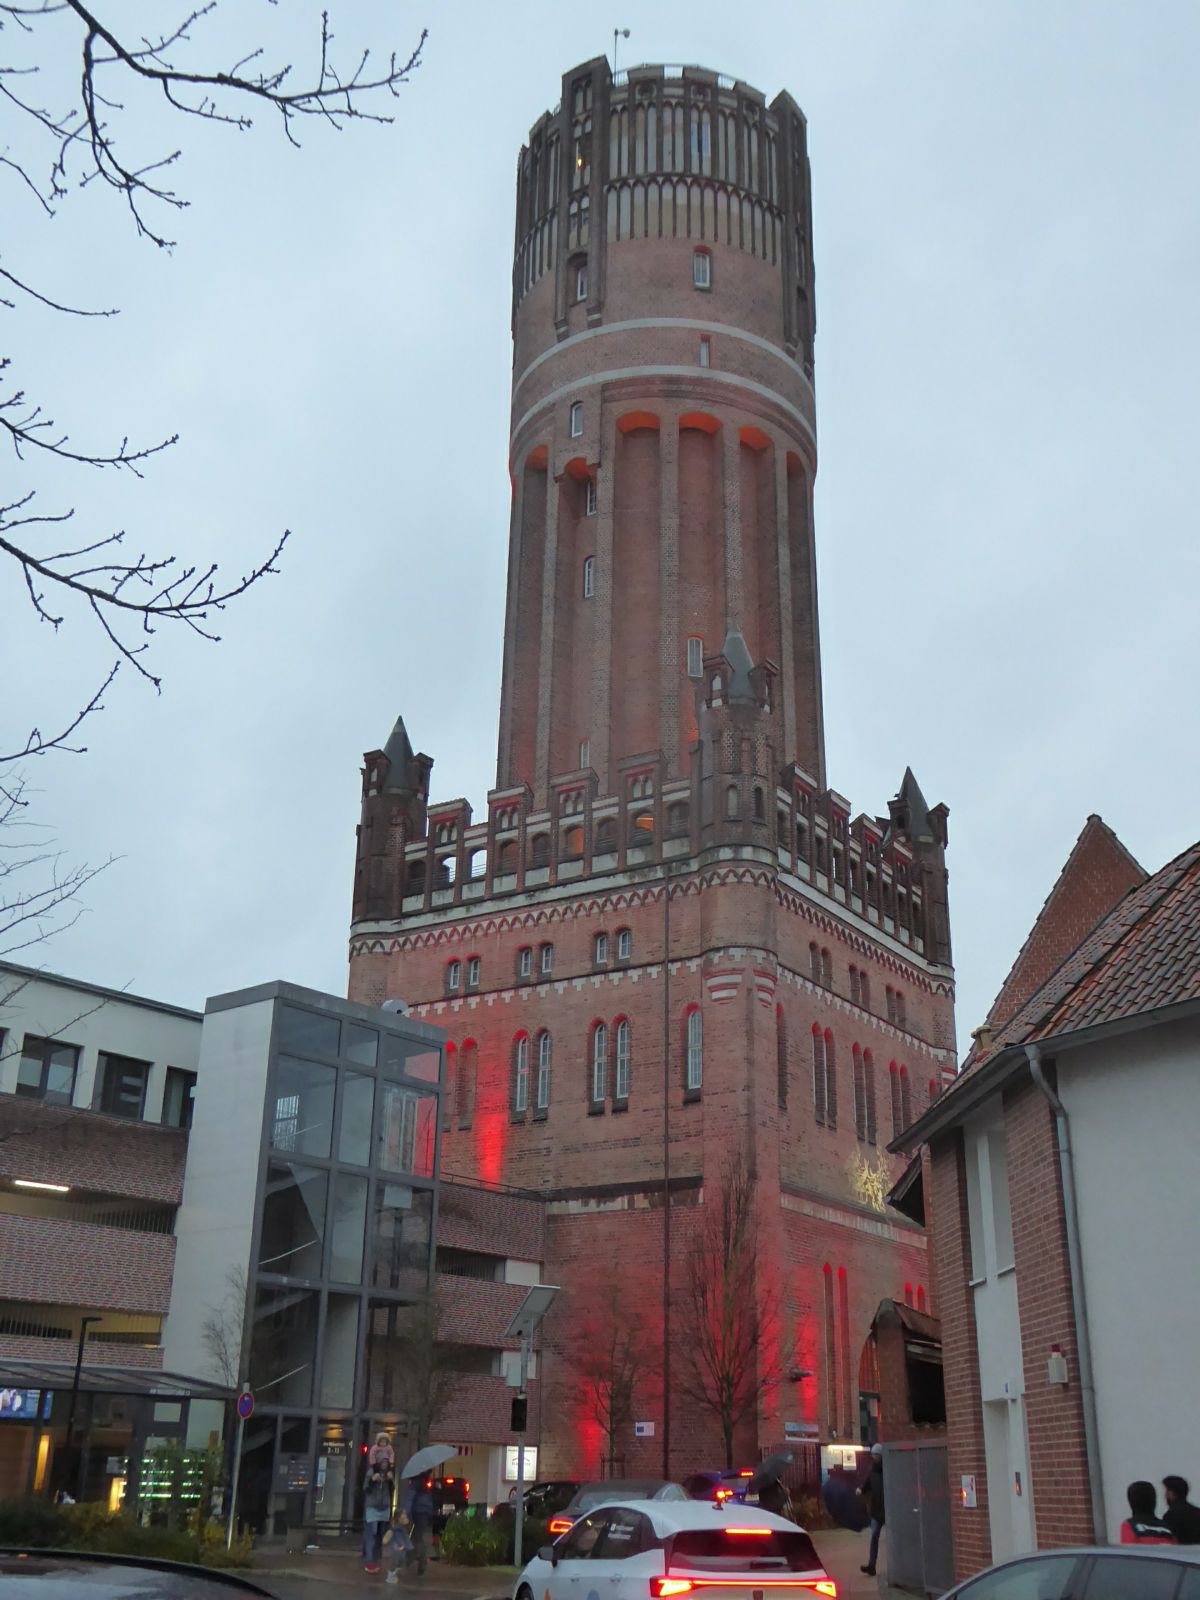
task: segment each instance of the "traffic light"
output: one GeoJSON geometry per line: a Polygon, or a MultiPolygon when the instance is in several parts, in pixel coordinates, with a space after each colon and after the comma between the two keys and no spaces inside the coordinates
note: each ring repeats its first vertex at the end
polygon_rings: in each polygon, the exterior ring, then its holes
{"type": "Polygon", "coordinates": [[[511,1431],[515,1433],[524,1433],[527,1425],[527,1398],[522,1395],[516,1395],[511,1402],[511,1431]]]}

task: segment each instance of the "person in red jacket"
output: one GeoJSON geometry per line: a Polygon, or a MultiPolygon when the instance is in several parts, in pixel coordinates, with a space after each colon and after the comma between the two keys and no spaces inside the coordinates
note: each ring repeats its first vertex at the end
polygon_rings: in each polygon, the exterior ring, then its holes
{"type": "Polygon", "coordinates": [[[1152,1483],[1139,1479],[1128,1486],[1127,1493],[1131,1516],[1122,1523],[1120,1533],[1120,1543],[1125,1544],[1176,1544],[1176,1538],[1167,1525],[1157,1517],[1156,1492],[1152,1483]]]}

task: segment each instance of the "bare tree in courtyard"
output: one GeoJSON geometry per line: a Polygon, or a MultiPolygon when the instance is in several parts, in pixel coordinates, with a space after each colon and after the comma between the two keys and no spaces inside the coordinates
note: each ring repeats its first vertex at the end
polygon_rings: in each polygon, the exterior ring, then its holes
{"type": "Polygon", "coordinates": [[[603,1471],[609,1475],[621,1475],[625,1442],[631,1437],[639,1382],[644,1374],[657,1372],[658,1358],[651,1346],[645,1320],[631,1305],[619,1285],[612,1284],[583,1309],[566,1354],[584,1409],[600,1428],[604,1441],[603,1471]]]}
{"type": "Polygon", "coordinates": [[[228,1387],[235,1387],[244,1375],[240,1372],[244,1324],[248,1290],[247,1274],[243,1267],[229,1269],[226,1275],[225,1292],[219,1305],[208,1305],[201,1329],[201,1339],[214,1380],[228,1387]]]}
{"type": "Polygon", "coordinates": [[[723,1437],[726,1467],[732,1466],[736,1430],[758,1418],[764,1401],[781,1383],[786,1365],[780,1339],[780,1308],[774,1295],[759,1284],[756,1266],[758,1251],[757,1197],[754,1178],[740,1159],[729,1167],[715,1191],[705,1193],[703,1222],[687,1258],[685,1279],[676,1314],[677,1390],[694,1406],[715,1419],[723,1437]]]}
{"type": "Polygon", "coordinates": [[[371,1309],[372,1326],[369,1335],[373,1350],[370,1384],[372,1409],[395,1412],[408,1421],[408,1443],[413,1452],[430,1442],[434,1426],[452,1402],[459,1382],[454,1345],[444,1342],[444,1311],[435,1289],[413,1305],[375,1306],[371,1309]]]}

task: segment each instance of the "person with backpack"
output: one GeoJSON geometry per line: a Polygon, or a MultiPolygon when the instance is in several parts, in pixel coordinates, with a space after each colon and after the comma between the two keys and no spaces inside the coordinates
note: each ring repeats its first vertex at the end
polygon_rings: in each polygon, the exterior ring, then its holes
{"type": "Polygon", "coordinates": [[[870,1464],[861,1488],[861,1492],[870,1514],[870,1537],[868,1561],[860,1570],[870,1576],[875,1576],[881,1534],[885,1524],[885,1509],[883,1471],[883,1446],[878,1442],[872,1445],[870,1464]]]}
{"type": "Polygon", "coordinates": [[[1140,1479],[1130,1484],[1127,1489],[1127,1497],[1132,1515],[1121,1524],[1120,1544],[1176,1544],[1177,1540],[1166,1523],[1160,1520],[1157,1515],[1156,1492],[1152,1483],[1140,1479]]]}

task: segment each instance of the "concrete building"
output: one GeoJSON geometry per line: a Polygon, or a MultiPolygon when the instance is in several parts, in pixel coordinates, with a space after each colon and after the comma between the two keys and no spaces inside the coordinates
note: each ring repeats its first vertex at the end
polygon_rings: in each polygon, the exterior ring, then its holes
{"type": "Polygon", "coordinates": [[[1200,1288],[1188,1236],[1200,1199],[1193,1145],[1200,1103],[1200,844],[1148,878],[1099,819],[1091,817],[1019,957],[958,1081],[895,1142],[898,1149],[925,1147],[931,1234],[943,1329],[951,1485],[962,1490],[951,1511],[958,1578],[1011,1555],[1040,1548],[1117,1540],[1130,1481],[1174,1474],[1200,1480],[1200,1449],[1191,1398],[1192,1336],[1200,1311],[1200,1288]]]}
{"type": "Polygon", "coordinates": [[[861,1357],[879,1304],[913,1284],[935,1310],[922,1230],[882,1211],[892,1177],[884,1145],[926,1106],[955,1064],[944,806],[929,806],[910,771],[883,815],[855,811],[826,780],[812,506],[816,461],[812,231],[806,121],[795,102],[700,68],[639,67],[614,76],[601,58],[566,73],[559,105],[537,121],[519,158],[513,295],[512,508],[497,781],[479,821],[466,800],[429,801],[430,757],[414,750],[403,721],[365,758],[350,947],[350,996],[373,1006],[397,997],[448,1032],[445,1171],[534,1194],[546,1204],[545,1273],[565,1289],[548,1325],[545,1381],[556,1389],[541,1464],[550,1473],[594,1474],[602,1463],[679,1475],[724,1454],[718,1426],[664,1371],[681,1331],[689,1271],[726,1177],[738,1167],[754,1175],[758,1247],[751,1301],[778,1329],[760,1358],[761,1396],[737,1424],[739,1456],[794,1440],[853,1443],[887,1425],[860,1386],[861,1357]],[[573,1352],[614,1308],[596,1264],[620,1263],[620,1317],[644,1333],[635,1402],[640,1427],[607,1442],[584,1400],[573,1352]]]}

